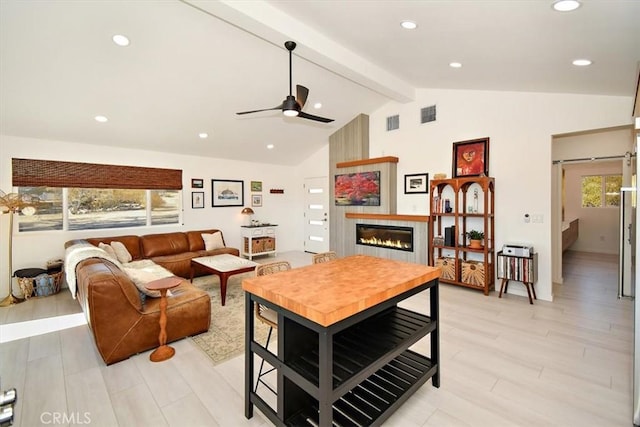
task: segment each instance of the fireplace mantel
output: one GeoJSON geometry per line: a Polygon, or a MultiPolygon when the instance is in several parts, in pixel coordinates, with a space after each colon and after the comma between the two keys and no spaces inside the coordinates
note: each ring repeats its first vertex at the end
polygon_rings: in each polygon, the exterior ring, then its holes
{"type": "Polygon", "coordinates": [[[399,157],[389,156],[384,157],[373,158],[351,161],[341,162],[336,164],[336,168],[345,168],[359,166],[374,164],[383,163],[399,163],[399,157]]]}
{"type": "Polygon", "coordinates": [[[428,222],[429,222],[429,216],[425,215],[409,215],[387,214],[368,213],[350,212],[345,213],[345,217],[351,219],[363,219],[378,220],[401,221],[428,222]]]}

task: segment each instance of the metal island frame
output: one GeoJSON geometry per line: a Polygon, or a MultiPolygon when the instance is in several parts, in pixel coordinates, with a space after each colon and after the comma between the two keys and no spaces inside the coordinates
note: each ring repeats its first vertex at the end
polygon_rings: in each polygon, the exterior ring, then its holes
{"type": "Polygon", "coordinates": [[[307,266],[271,275],[245,279],[242,286],[245,291],[245,417],[252,418],[254,405],[277,426],[380,425],[420,387],[431,378],[433,387],[440,386],[438,304],[438,278],[441,270],[433,267],[357,254],[325,263],[307,266]],[[254,340],[254,303],[260,303],[276,311],[278,316],[277,356],[254,340]],[[254,391],[254,354],[264,359],[277,370],[277,408],[273,408],[254,391]],[[398,306],[399,302],[427,289],[429,293],[429,314],[421,314],[398,306]],[[430,356],[424,355],[408,348],[429,334],[430,356]]]}

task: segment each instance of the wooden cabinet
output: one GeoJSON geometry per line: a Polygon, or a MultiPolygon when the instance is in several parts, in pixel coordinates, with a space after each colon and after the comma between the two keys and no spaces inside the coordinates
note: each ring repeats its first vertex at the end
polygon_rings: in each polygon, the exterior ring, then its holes
{"type": "Polygon", "coordinates": [[[275,229],[276,225],[270,224],[272,225],[256,226],[242,226],[241,233],[243,239],[242,250],[242,256],[246,257],[252,261],[253,256],[275,254],[276,252],[276,234],[275,229]]]}
{"type": "Polygon", "coordinates": [[[495,179],[490,177],[467,177],[437,180],[431,180],[430,185],[430,208],[429,265],[442,268],[441,282],[482,290],[486,296],[495,287],[493,273],[495,256],[494,225],[494,195],[495,179]],[[483,246],[479,248],[471,247],[466,234],[472,230],[484,232],[483,246]]]}

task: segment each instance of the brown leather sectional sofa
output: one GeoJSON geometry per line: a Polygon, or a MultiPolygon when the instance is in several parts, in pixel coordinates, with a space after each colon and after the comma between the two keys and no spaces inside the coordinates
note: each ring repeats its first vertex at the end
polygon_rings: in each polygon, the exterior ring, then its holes
{"type": "MultiPolygon", "coordinates": [[[[159,298],[147,298],[143,304],[138,289],[130,278],[112,262],[101,258],[89,258],[78,263],[76,270],[77,298],[84,312],[93,335],[98,351],[107,365],[123,360],[133,355],[158,346],[159,324],[159,298]]],[[[122,242],[135,260],[149,259],[171,271],[177,276],[188,278],[190,273],[190,262],[192,258],[226,253],[239,256],[239,249],[227,247],[206,251],[201,234],[219,231],[214,229],[196,231],[167,233],[138,236],[132,235],[67,241],[65,248],[80,242],[88,242],[96,246],[101,242],[108,243],[115,240],[122,242]]],[[[168,298],[167,317],[167,342],[208,331],[210,323],[210,298],[207,292],[200,290],[185,280],[177,287],[171,290],[172,296],[168,298]]],[[[196,270],[196,276],[210,274],[204,271],[196,270]]]]}

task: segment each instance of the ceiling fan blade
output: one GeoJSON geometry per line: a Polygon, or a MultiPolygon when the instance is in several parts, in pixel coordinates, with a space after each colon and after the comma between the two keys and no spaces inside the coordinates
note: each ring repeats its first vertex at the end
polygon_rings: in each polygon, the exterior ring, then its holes
{"type": "Polygon", "coordinates": [[[308,96],[309,90],[305,87],[301,85],[296,85],[297,92],[296,99],[296,100],[300,106],[301,110],[302,109],[306,102],[308,96]]]}
{"type": "Polygon", "coordinates": [[[334,121],[334,119],[331,119],[313,115],[300,111],[298,115],[298,117],[304,118],[325,123],[329,123],[334,121]]]}
{"type": "Polygon", "coordinates": [[[249,111],[238,112],[235,114],[240,115],[249,114],[259,112],[277,110],[282,110],[283,106],[283,104],[279,104],[281,105],[271,108],[262,109],[249,111]]]}

